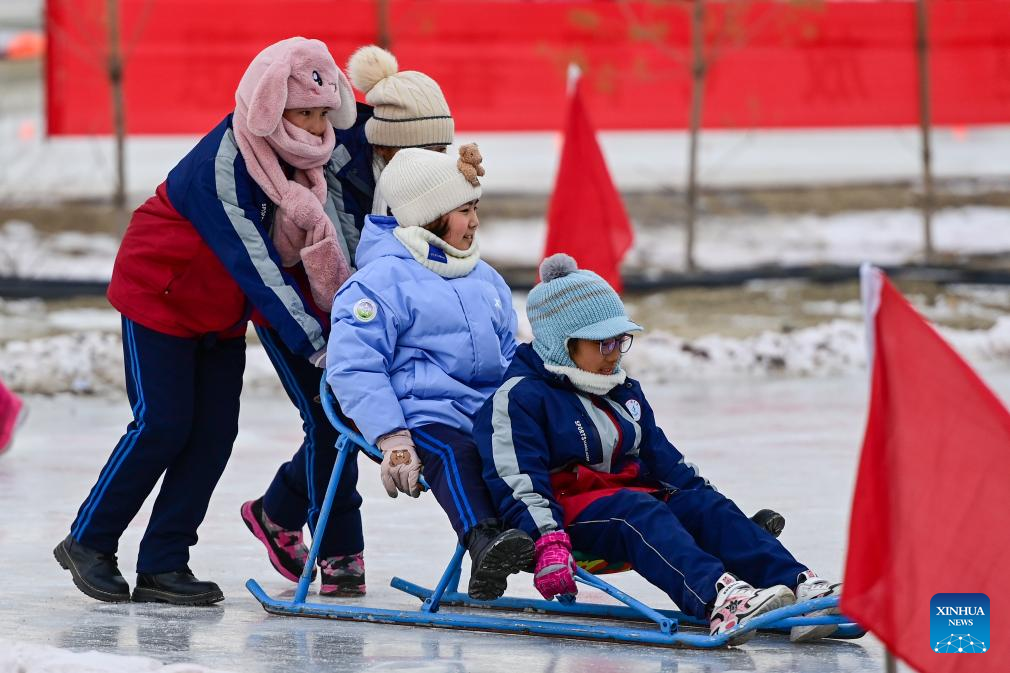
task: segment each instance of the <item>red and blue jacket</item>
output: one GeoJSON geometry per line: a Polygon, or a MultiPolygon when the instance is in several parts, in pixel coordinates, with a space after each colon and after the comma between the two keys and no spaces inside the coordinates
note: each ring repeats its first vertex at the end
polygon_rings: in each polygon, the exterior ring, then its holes
{"type": "Polygon", "coordinates": [[[482,406],[474,422],[474,437],[482,460],[484,477],[500,515],[510,527],[522,528],[533,537],[564,528],[590,503],[623,489],[660,493],[683,489],[713,487],[663,434],[638,382],[630,378],[602,397],[577,390],[566,377],[549,372],[531,345],[521,344],[498,391],[482,406]]]}
{"type": "Polygon", "coordinates": [[[152,197],[135,211],[118,252],[108,293],[109,302],[126,317],[148,328],[170,335],[193,338],[213,334],[223,337],[243,335],[254,308],[277,331],[290,350],[308,357],[325,347],[328,319],[312,304],[294,276],[283,269],[269,233],[275,207],[248,172],[232,131],[232,115],[228,115],[174,167],[152,197]]]}

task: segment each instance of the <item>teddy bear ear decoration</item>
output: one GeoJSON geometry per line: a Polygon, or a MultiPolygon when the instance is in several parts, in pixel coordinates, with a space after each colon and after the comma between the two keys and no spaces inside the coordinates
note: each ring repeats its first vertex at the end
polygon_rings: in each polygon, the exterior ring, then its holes
{"type": "Polygon", "coordinates": [[[459,148],[459,158],[457,162],[457,167],[470,184],[475,187],[481,185],[478,176],[485,176],[485,171],[481,164],[483,159],[476,143],[472,143],[463,145],[459,148]]]}

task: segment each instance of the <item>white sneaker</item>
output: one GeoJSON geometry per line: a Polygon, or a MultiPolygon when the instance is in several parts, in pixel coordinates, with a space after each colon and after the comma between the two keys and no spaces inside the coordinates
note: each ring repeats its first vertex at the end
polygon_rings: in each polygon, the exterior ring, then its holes
{"type": "MultiPolygon", "coordinates": [[[[818,598],[840,595],[842,583],[831,583],[808,570],[799,574],[796,592],[796,602],[800,603],[818,598]]],[[[825,625],[793,626],[790,632],[790,641],[795,642],[803,642],[831,636],[839,627],[834,624],[825,625]]],[[[836,607],[811,612],[808,616],[838,615],[841,611],[836,607]]]]}
{"type": "MultiPolygon", "coordinates": [[[[757,616],[778,608],[793,604],[795,600],[795,594],[784,585],[778,585],[764,589],[758,589],[728,573],[724,573],[716,583],[717,593],[710,619],[710,634],[714,636],[737,630],[745,626],[747,622],[757,616]]],[[[728,645],[739,645],[751,639],[754,635],[754,630],[728,639],[728,645]]]]}

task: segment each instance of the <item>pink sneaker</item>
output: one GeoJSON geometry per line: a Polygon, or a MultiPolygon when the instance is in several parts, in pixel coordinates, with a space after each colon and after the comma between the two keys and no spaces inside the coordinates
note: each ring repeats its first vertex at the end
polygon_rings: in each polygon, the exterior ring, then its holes
{"type": "Polygon", "coordinates": [[[319,565],[322,572],[321,586],[319,592],[320,596],[349,597],[356,597],[365,595],[366,591],[364,562],[362,553],[342,556],[335,556],[320,560],[319,565]]]}
{"type": "MultiPolygon", "coordinates": [[[[764,589],[757,589],[729,573],[725,573],[716,581],[717,595],[711,614],[710,623],[710,634],[714,636],[739,630],[745,626],[754,617],[791,604],[795,602],[795,596],[789,588],[783,585],[778,585],[764,589]]],[[[754,630],[729,638],[727,645],[738,645],[748,641],[754,636],[754,630]]]]}
{"type": "MultiPolygon", "coordinates": [[[[260,542],[266,547],[271,564],[282,576],[293,582],[298,582],[305,565],[309,550],[304,543],[301,531],[285,530],[270,520],[263,510],[263,500],[261,498],[243,504],[241,508],[241,516],[247,527],[260,542]]],[[[316,579],[314,569],[312,578],[316,579]]]]}

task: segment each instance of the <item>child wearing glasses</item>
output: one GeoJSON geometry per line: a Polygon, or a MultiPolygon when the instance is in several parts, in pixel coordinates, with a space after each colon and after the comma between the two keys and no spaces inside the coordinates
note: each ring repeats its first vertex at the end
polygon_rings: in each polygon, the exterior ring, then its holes
{"type": "MultiPolygon", "coordinates": [[[[547,600],[561,594],[575,594],[573,549],[613,562],[625,562],[668,595],[684,612],[710,621],[712,635],[725,633],[768,611],[796,602],[838,594],[842,586],[820,578],[794,558],[776,538],[746,517],[733,502],[718,492],[663,434],[638,382],[628,378],[619,361],[642,328],[628,318],[619,296],[595,273],[577,268],[573,258],[560,253],[545,260],[540,269],[541,281],[528,296],[527,311],[534,335],[532,343],[519,346],[501,387],[484,405],[475,419],[474,434],[484,467],[484,478],[506,524],[527,531],[535,541],[535,586],[547,600]]],[[[795,642],[830,636],[836,625],[795,626],[790,636],[795,642]]],[[[753,636],[753,631],[729,640],[736,645],[753,636]]]]}

